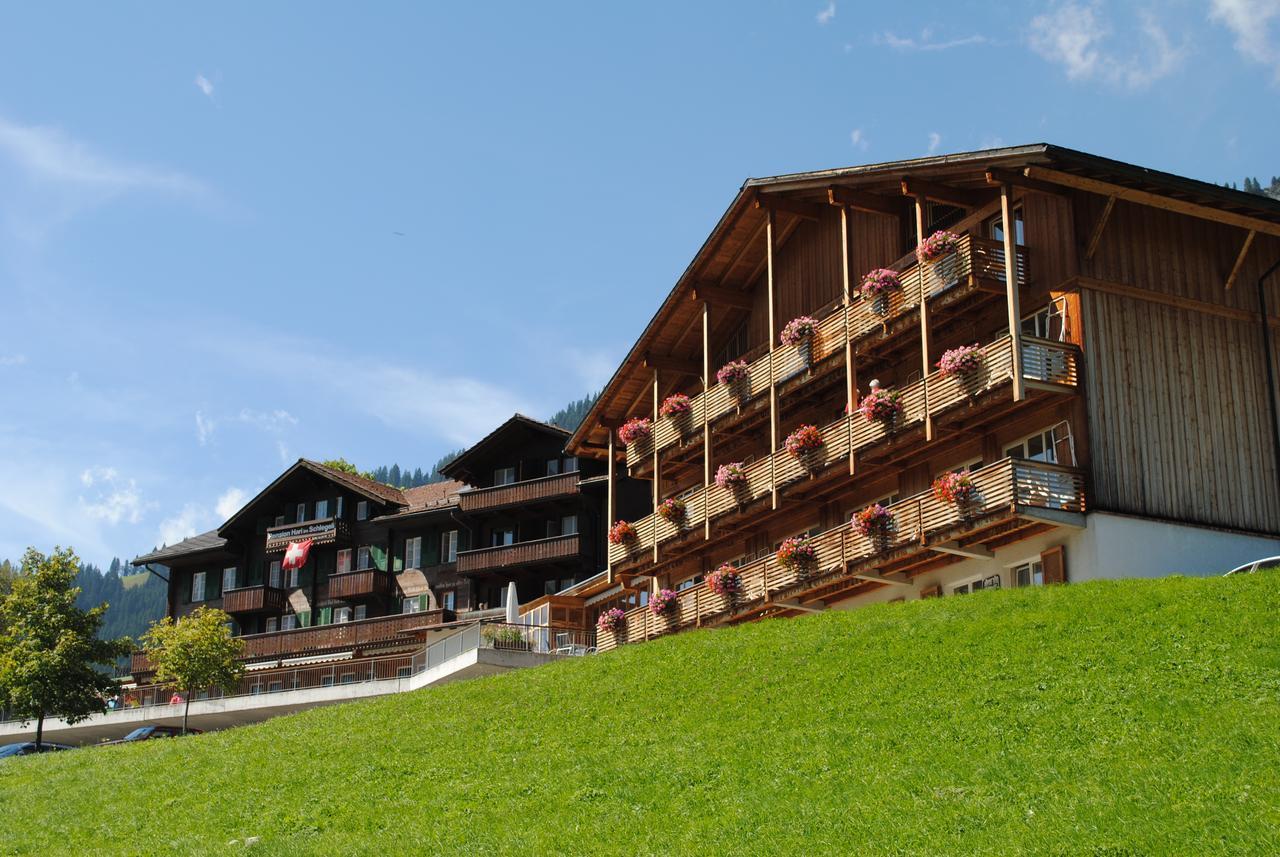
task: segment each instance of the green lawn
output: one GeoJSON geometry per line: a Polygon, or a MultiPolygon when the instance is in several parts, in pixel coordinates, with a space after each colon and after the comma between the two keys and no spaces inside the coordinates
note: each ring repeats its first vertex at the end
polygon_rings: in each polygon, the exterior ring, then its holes
{"type": "Polygon", "coordinates": [[[328,708],[245,728],[186,739],[24,758],[0,764],[0,853],[221,853],[244,849],[227,843],[257,835],[257,853],[656,854],[1155,854],[1280,853],[1280,573],[1225,578],[1118,582],[994,592],[690,633],[604,655],[395,697],[328,708]]]}

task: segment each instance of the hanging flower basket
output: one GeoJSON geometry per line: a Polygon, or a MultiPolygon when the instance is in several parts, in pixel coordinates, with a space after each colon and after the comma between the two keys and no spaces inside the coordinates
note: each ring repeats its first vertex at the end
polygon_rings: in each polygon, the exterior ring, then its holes
{"type": "Polygon", "coordinates": [[[895,525],[893,513],[887,508],[877,503],[870,506],[855,514],[850,523],[855,531],[872,540],[878,550],[884,550],[887,540],[895,525]]]}
{"type": "Polygon", "coordinates": [[[983,350],[978,344],[959,347],[945,351],[937,365],[940,375],[944,377],[955,376],[964,379],[970,379],[981,370],[986,355],[983,350]]]}
{"type": "Polygon", "coordinates": [[[678,595],[673,589],[661,589],[650,597],[648,608],[654,616],[669,616],[675,613],[678,608],[678,595]]]}
{"type": "Polygon", "coordinates": [[[781,344],[788,346],[797,346],[813,338],[818,328],[818,322],[815,318],[808,316],[802,316],[789,321],[783,328],[780,336],[781,344]]]}
{"type": "Polygon", "coordinates": [[[742,462],[732,462],[718,466],[715,477],[715,484],[722,489],[735,492],[746,487],[748,479],[745,467],[742,462]]]}
{"type": "Polygon", "coordinates": [[[618,429],[617,434],[619,440],[625,446],[645,440],[651,437],[652,431],[651,420],[647,418],[633,418],[628,420],[618,429]]]}
{"type": "Polygon", "coordinates": [[[746,361],[736,360],[728,363],[719,369],[716,376],[719,384],[729,386],[731,393],[740,399],[744,399],[750,394],[750,368],[746,361]]]}
{"type": "Polygon", "coordinates": [[[787,436],[784,445],[789,454],[798,459],[807,463],[817,451],[823,447],[824,441],[819,429],[815,426],[808,424],[800,426],[787,436]]]}
{"type": "Polygon", "coordinates": [[[726,562],[707,575],[705,580],[708,590],[717,595],[733,598],[741,592],[742,583],[740,572],[731,564],[726,562]]]}
{"type": "Polygon", "coordinates": [[[628,522],[624,520],[620,520],[613,525],[609,530],[608,539],[610,544],[620,546],[628,546],[634,543],[637,539],[637,534],[635,528],[628,522]]]}
{"type": "Polygon", "coordinates": [[[932,488],[935,498],[941,502],[952,504],[961,509],[966,508],[972,503],[976,493],[976,487],[970,474],[966,471],[960,472],[948,472],[941,475],[933,481],[932,488]]]}
{"type": "Polygon", "coordinates": [[[684,520],[686,513],[686,504],[683,500],[672,497],[664,500],[659,504],[656,511],[659,516],[671,523],[679,524],[684,520]]]}
{"type": "Polygon", "coordinates": [[[690,397],[681,393],[677,393],[665,398],[661,404],[659,411],[661,416],[674,418],[688,415],[692,413],[692,403],[690,397]]]}
{"type": "Polygon", "coordinates": [[[817,565],[818,560],[816,548],[806,535],[786,538],[781,545],[775,556],[778,564],[787,569],[795,571],[801,577],[807,576],[817,565]]]}
{"type": "Polygon", "coordinates": [[[617,635],[623,628],[625,624],[625,613],[622,609],[614,607],[601,613],[597,621],[597,627],[598,631],[603,632],[607,631],[617,635]]]}
{"type": "Polygon", "coordinates": [[[917,249],[918,260],[922,263],[933,263],[954,252],[960,247],[960,236],[947,231],[937,231],[921,242],[917,249]]]}
{"type": "Polygon", "coordinates": [[[879,421],[883,423],[887,430],[904,412],[904,406],[899,392],[887,388],[875,387],[860,402],[858,408],[868,422],[879,421]]]}

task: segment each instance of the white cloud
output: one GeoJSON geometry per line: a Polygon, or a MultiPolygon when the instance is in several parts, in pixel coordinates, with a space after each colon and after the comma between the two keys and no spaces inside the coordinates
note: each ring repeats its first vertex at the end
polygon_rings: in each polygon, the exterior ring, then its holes
{"type": "Polygon", "coordinates": [[[936,152],[940,146],[941,142],[941,135],[935,131],[928,134],[928,153],[932,154],[936,152]]]}
{"type": "Polygon", "coordinates": [[[212,98],[215,88],[213,83],[201,73],[197,73],[194,82],[197,88],[207,97],[212,98]]]}
{"type": "Polygon", "coordinates": [[[1133,91],[1142,90],[1177,70],[1187,53],[1185,45],[1175,45],[1154,13],[1145,10],[1138,12],[1138,31],[1121,36],[1123,55],[1107,51],[1113,31],[1098,2],[1084,4],[1072,1],[1034,18],[1030,24],[1029,45],[1046,60],[1061,65],[1070,80],[1096,81],[1133,91]]]}
{"type": "Polygon", "coordinates": [[[144,507],[141,495],[133,479],[123,480],[115,468],[99,466],[94,466],[83,471],[80,478],[82,485],[87,488],[96,487],[100,489],[94,498],[87,500],[81,495],[79,502],[82,509],[89,517],[115,525],[124,521],[134,525],[141,520],[144,507]]]}
{"type": "Polygon", "coordinates": [[[862,150],[866,150],[869,146],[869,142],[866,138],[864,131],[860,128],[856,128],[850,134],[851,144],[862,150]]]}
{"type": "Polygon", "coordinates": [[[212,526],[209,514],[207,510],[193,503],[186,503],[178,514],[160,521],[157,537],[158,544],[172,545],[184,539],[207,530],[212,526]]]}
{"type": "Polygon", "coordinates": [[[821,10],[816,16],[817,23],[821,26],[827,25],[836,16],[836,5],[834,0],[831,0],[824,9],[821,10]]]}
{"type": "Polygon", "coordinates": [[[1280,83],[1280,47],[1272,33],[1272,22],[1280,17],[1280,0],[1210,0],[1210,19],[1226,26],[1235,35],[1235,49],[1248,60],[1272,67],[1275,81],[1280,83]]]}
{"type": "Polygon", "coordinates": [[[287,428],[298,424],[298,419],[287,411],[279,409],[268,412],[243,408],[238,415],[238,420],[242,423],[248,424],[268,432],[279,432],[287,428]]]}
{"type": "Polygon", "coordinates": [[[276,445],[278,455],[281,462],[284,466],[293,462],[289,448],[283,440],[277,440],[276,445]]]}
{"type": "Polygon", "coordinates": [[[923,29],[918,37],[900,37],[889,31],[876,35],[873,40],[875,44],[886,46],[895,50],[906,51],[943,51],[961,47],[987,44],[991,41],[987,37],[978,34],[944,41],[935,41],[931,30],[923,29]]]}
{"type": "Polygon", "coordinates": [[[17,366],[27,364],[27,358],[25,354],[18,353],[10,355],[0,355],[0,366],[17,366]]]}
{"type": "Polygon", "coordinates": [[[200,446],[206,446],[212,438],[217,424],[210,418],[205,417],[201,410],[195,413],[196,432],[198,441],[200,446]]]}
{"type": "Polygon", "coordinates": [[[242,508],[248,497],[247,493],[241,489],[232,486],[218,498],[215,505],[215,512],[222,521],[226,521],[233,515],[242,508]]]}

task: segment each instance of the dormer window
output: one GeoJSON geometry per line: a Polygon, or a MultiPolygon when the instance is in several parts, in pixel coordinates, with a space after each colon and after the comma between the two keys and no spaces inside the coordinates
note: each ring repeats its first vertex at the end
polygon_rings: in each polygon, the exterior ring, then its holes
{"type": "Polygon", "coordinates": [[[315,506],[315,517],[318,521],[329,517],[329,500],[317,500],[315,506]]]}
{"type": "Polygon", "coordinates": [[[296,522],[300,523],[307,520],[306,513],[307,508],[306,503],[299,503],[296,508],[296,522]]]}
{"type": "Polygon", "coordinates": [[[362,500],[357,503],[356,518],[359,521],[367,520],[369,516],[369,505],[368,501],[362,500]]]}
{"type": "Polygon", "coordinates": [[[516,481],[516,472],[514,467],[502,467],[494,470],[493,486],[500,486],[512,484],[516,481]]]}

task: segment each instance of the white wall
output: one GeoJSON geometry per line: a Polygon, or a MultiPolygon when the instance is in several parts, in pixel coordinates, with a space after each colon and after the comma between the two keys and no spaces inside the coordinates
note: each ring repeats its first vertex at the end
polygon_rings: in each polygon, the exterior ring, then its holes
{"type": "Polygon", "coordinates": [[[939,583],[947,595],[956,584],[978,577],[1001,576],[1001,587],[1013,586],[1011,568],[1024,562],[1037,559],[1042,551],[1059,545],[1064,547],[1068,583],[1098,579],[1147,578],[1173,574],[1214,575],[1263,557],[1280,555],[1280,539],[1244,535],[1208,528],[1174,524],[1144,518],[1103,513],[1089,513],[1084,530],[1061,527],[996,550],[994,559],[967,559],[912,578],[910,586],[892,585],[831,605],[833,609],[853,609],[870,603],[919,598],[921,591],[939,583]]]}

